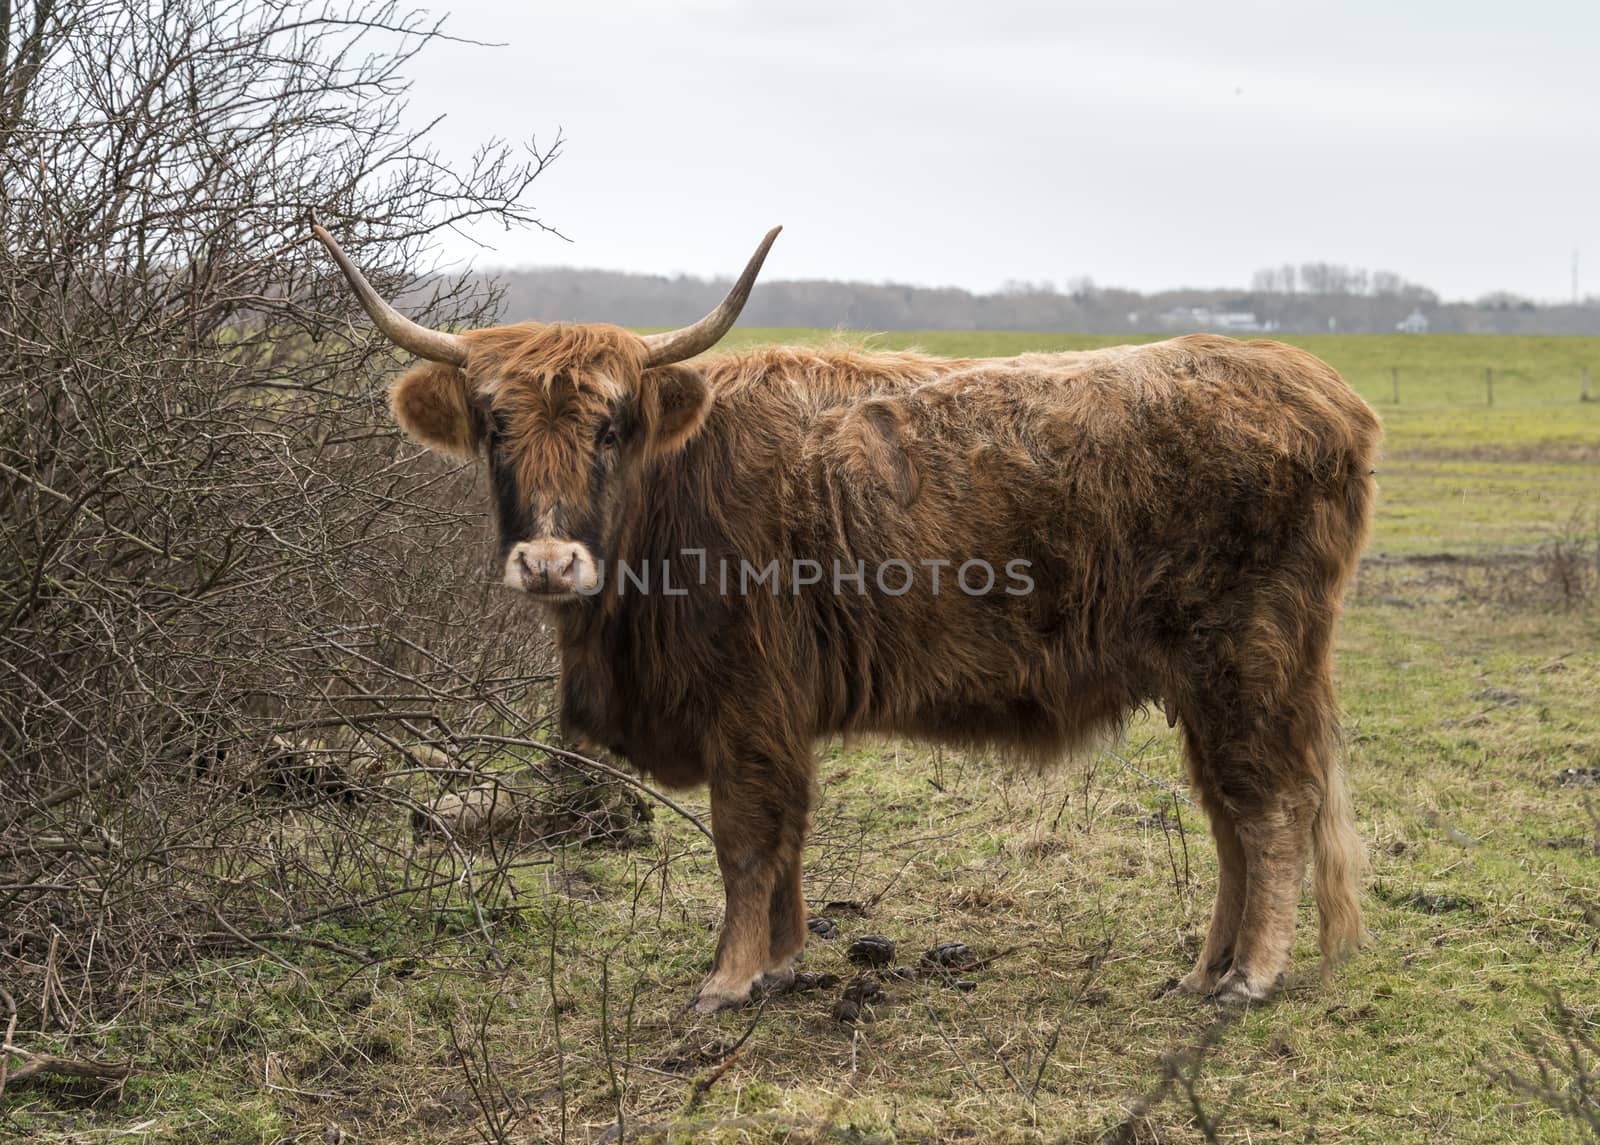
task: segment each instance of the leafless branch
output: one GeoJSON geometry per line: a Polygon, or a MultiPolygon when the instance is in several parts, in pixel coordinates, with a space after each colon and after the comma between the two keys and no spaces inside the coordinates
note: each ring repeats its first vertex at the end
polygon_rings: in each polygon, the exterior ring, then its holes
{"type": "Polygon", "coordinates": [[[633,794],[567,806],[574,766],[509,746],[547,740],[554,658],[534,618],[492,592],[471,474],[404,445],[389,423],[383,384],[398,365],[302,225],[308,207],[319,208],[378,287],[426,323],[472,325],[491,313],[494,293],[437,271],[438,237],[478,217],[538,226],[526,196],[562,146],[485,144],[463,163],[442,156],[404,102],[420,54],[446,35],[437,19],[385,0],[181,0],[154,6],[123,0],[4,0],[0,5],[0,488],[0,913],[6,934],[0,965],[32,1031],[65,1007],[92,1016],[134,970],[153,974],[232,946],[305,974],[298,956],[379,959],[319,929],[326,923],[389,930],[395,918],[469,917],[464,937],[492,961],[512,877],[549,850],[546,837],[498,841],[490,848],[415,846],[408,819],[449,786],[495,781],[507,769],[551,833],[590,839],[615,835],[641,818],[633,794]]]}

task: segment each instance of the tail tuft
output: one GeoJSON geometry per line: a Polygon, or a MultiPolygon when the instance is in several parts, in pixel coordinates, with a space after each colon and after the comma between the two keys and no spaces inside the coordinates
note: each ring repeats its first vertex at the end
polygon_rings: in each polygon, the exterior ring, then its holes
{"type": "Polygon", "coordinates": [[[1330,980],[1334,964],[1363,942],[1359,889],[1366,863],[1365,850],[1354,828],[1352,807],[1342,764],[1331,744],[1323,754],[1323,798],[1313,824],[1314,870],[1314,891],[1319,913],[1319,944],[1322,955],[1323,982],[1330,980]]]}

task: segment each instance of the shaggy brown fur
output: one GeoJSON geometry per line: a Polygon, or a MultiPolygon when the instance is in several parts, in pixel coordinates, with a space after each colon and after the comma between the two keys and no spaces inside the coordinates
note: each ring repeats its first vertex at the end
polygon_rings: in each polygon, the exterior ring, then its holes
{"type": "Polygon", "coordinates": [[[814,740],[835,733],[894,733],[1048,759],[1119,726],[1140,705],[1159,701],[1182,726],[1188,770],[1219,845],[1220,884],[1207,940],[1182,989],[1237,1000],[1265,998],[1287,967],[1302,870],[1313,852],[1325,966],[1360,938],[1357,875],[1362,859],[1338,758],[1330,657],[1335,617],[1368,529],[1379,428],[1372,410],[1325,364],[1293,346],[1202,336],[1091,352],[973,361],[848,350],[765,349],[646,371],[638,338],[614,327],[527,326],[471,333],[468,371],[422,365],[397,383],[393,406],[403,426],[424,443],[458,454],[463,440],[487,445],[505,546],[542,534],[581,542],[610,567],[603,592],[556,604],[565,725],[670,786],[708,782],[727,911],[713,971],[697,995],[703,1009],[742,1002],[760,980],[789,976],[806,934],[800,863],[812,793],[814,740]],[[738,590],[739,561],[759,566],[818,561],[821,584],[738,590]],[[970,596],[955,583],[960,565],[980,558],[1001,576],[992,592],[970,596]],[[904,560],[916,574],[901,596],[880,590],[873,570],[904,560]],[[652,570],[654,592],[618,588],[616,562],[652,570]],[[1011,561],[1024,561],[1032,592],[1007,593],[1011,561]],[[866,582],[832,583],[835,563],[849,575],[864,561],[866,582]],[[683,595],[660,591],[663,561],[683,595]],[[735,574],[723,593],[716,570],[725,558],[735,574]],[[945,561],[935,594],[927,561],[945,561]]]}

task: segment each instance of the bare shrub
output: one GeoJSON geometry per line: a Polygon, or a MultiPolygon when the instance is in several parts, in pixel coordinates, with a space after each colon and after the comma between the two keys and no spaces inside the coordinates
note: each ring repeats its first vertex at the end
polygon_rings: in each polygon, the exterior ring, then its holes
{"type": "Polygon", "coordinates": [[[1600,597],[1600,512],[1581,505],[1573,510],[1565,522],[1529,555],[1505,558],[1475,570],[1465,569],[1460,577],[1464,595],[1509,607],[1571,610],[1584,607],[1600,597]]]}
{"type": "Polygon", "coordinates": [[[1581,507],[1573,511],[1561,532],[1540,546],[1533,578],[1535,588],[1552,602],[1567,608],[1579,607],[1600,595],[1600,510],[1587,510],[1581,507]]]}
{"type": "Polygon", "coordinates": [[[24,1028],[79,1027],[145,972],[226,949],[280,950],[306,944],[356,959],[377,956],[307,930],[319,920],[432,909],[452,896],[493,896],[494,881],[527,855],[409,854],[409,812],[446,787],[471,786],[483,765],[524,763],[532,799],[549,791],[539,751],[555,664],[531,619],[502,608],[486,574],[482,520],[462,517],[473,477],[424,459],[390,429],[380,382],[395,365],[307,234],[306,212],[316,206],[350,238],[373,281],[433,325],[474,322],[495,300],[428,271],[429,235],[474,215],[531,223],[525,193],[556,150],[486,148],[464,170],[446,167],[399,115],[406,65],[440,33],[438,26],[390,3],[307,4],[296,0],[33,0],[0,6],[0,512],[0,973],[15,993],[24,1028]],[[436,864],[468,861],[467,881],[436,864]]]}
{"type": "Polygon", "coordinates": [[[1410,608],[1424,602],[1479,604],[1509,609],[1574,610],[1588,607],[1600,600],[1600,511],[1581,504],[1542,542],[1530,550],[1471,555],[1444,553],[1424,557],[1368,558],[1356,590],[1361,599],[1410,608]]]}

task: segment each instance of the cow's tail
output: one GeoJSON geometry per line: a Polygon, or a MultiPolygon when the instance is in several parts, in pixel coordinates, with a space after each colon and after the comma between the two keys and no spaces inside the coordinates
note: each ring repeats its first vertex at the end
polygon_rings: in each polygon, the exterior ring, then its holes
{"type": "Polygon", "coordinates": [[[1333,712],[1329,712],[1325,730],[1311,746],[1315,766],[1321,777],[1322,798],[1313,822],[1314,892],[1319,914],[1319,943],[1324,983],[1330,979],[1333,966],[1346,954],[1358,947],[1363,939],[1359,890],[1366,863],[1365,850],[1354,826],[1352,805],[1346,781],[1333,712]]]}

